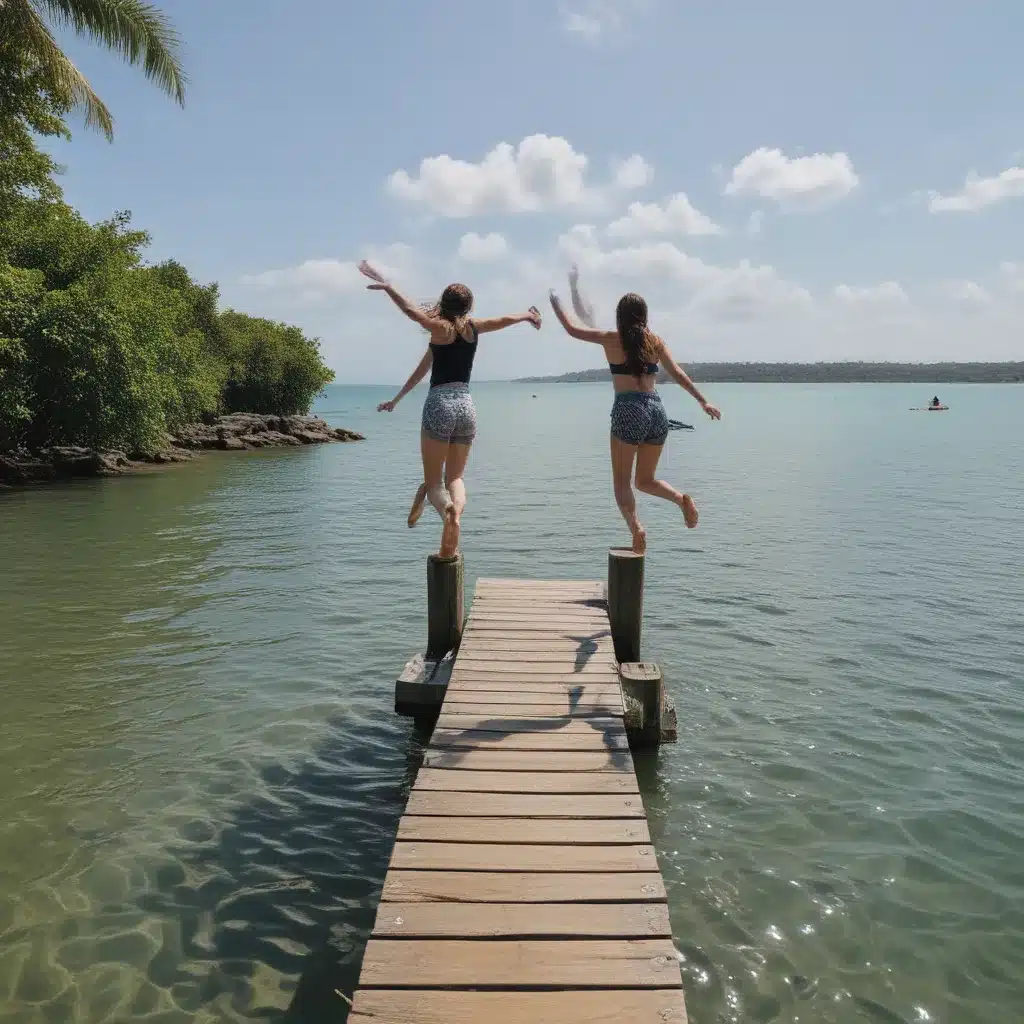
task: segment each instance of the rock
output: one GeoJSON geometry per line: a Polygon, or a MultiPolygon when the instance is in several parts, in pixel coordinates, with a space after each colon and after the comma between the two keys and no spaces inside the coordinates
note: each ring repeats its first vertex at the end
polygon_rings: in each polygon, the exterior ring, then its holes
{"type": "Polygon", "coordinates": [[[199,451],[214,449],[234,451],[274,447],[299,447],[304,445],[365,440],[362,435],[343,428],[333,428],[319,417],[262,415],[251,413],[236,413],[224,416],[205,416],[203,422],[183,425],[168,438],[168,446],[155,452],[134,451],[129,454],[120,450],[101,451],[77,446],[54,446],[32,451],[20,449],[0,453],[0,487],[9,488],[68,478],[116,476],[140,468],[142,464],[158,465],[190,461],[199,451]]]}

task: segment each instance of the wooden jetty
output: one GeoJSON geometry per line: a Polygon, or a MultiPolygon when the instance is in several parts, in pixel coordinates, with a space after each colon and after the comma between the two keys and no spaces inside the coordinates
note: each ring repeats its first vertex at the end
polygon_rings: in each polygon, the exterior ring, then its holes
{"type": "Polygon", "coordinates": [[[622,594],[638,605],[644,567],[613,551],[608,596],[599,582],[480,579],[469,617],[462,626],[462,564],[427,568],[450,576],[432,588],[460,620],[437,626],[455,634],[457,657],[432,661],[399,679],[396,700],[416,707],[411,688],[418,684],[428,700],[439,691],[430,681],[444,662],[443,703],[401,822],[349,1020],[355,1024],[576,1024],[626,1021],[635,1024],[686,1024],[680,966],[672,942],[665,889],[650,836],[629,748],[651,738],[650,708],[663,706],[660,674],[650,666],[620,663],[615,648],[639,653],[640,608],[623,616],[622,594]],[[626,700],[640,716],[628,729],[622,678],[640,688],[626,700]],[[619,562],[625,565],[628,585],[617,583],[619,562]],[[622,621],[613,637],[608,612],[622,621]]]}

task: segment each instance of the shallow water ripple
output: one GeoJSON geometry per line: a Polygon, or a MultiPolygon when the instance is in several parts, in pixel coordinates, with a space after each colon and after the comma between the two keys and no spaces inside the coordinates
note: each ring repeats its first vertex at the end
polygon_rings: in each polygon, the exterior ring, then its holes
{"type": "MultiPolygon", "coordinates": [[[[661,663],[679,709],[680,743],[638,763],[695,1023],[1014,1024],[1024,1003],[1024,579],[1013,557],[1024,541],[1024,408],[1018,389],[951,388],[946,418],[903,415],[921,397],[912,389],[745,387],[714,387],[727,419],[670,440],[663,475],[692,489],[701,505],[701,529],[687,534],[673,509],[643,502],[650,537],[644,649],[661,663]]],[[[324,399],[328,418],[368,433],[367,444],[223,457],[132,480],[0,497],[0,697],[0,1020],[6,1024],[205,1024],[267,1020],[304,1024],[346,1017],[335,991],[353,988],[398,820],[424,741],[392,713],[393,676],[424,639],[423,558],[437,538],[434,519],[408,532],[403,517],[417,479],[415,407],[376,417],[377,390],[337,388],[324,399]]],[[[482,386],[476,391],[482,431],[472,459],[465,542],[470,587],[477,574],[601,578],[608,546],[625,540],[608,488],[605,388],[482,386]]]]}

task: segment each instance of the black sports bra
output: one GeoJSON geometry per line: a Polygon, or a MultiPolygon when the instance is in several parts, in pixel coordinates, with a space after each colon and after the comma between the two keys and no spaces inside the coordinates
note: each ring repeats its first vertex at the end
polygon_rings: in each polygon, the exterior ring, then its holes
{"type": "MultiPolygon", "coordinates": [[[[621,363],[609,363],[610,372],[614,375],[633,375],[625,362],[621,363]]],[[[659,371],[658,363],[644,363],[644,369],[643,373],[646,375],[656,375],[659,371]]]]}
{"type": "Polygon", "coordinates": [[[454,341],[445,345],[430,344],[433,356],[430,387],[453,383],[469,383],[478,340],[478,332],[475,324],[470,323],[474,339],[470,342],[459,334],[454,341]]]}

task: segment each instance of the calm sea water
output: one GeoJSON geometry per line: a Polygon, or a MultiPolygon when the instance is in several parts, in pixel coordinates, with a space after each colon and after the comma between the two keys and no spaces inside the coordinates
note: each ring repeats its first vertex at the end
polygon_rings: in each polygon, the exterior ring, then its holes
{"type": "MultiPolygon", "coordinates": [[[[698,427],[670,437],[663,474],[696,494],[702,526],[689,534],[672,506],[641,499],[650,539],[645,654],[661,663],[679,709],[679,742],[640,769],[694,1023],[761,1022],[1012,1024],[1024,1015],[1024,393],[1016,387],[942,387],[950,413],[911,413],[931,387],[710,386],[726,417],[711,425],[679,391],[666,391],[670,413],[698,427]]],[[[424,558],[438,539],[436,516],[409,532],[403,520],[419,474],[416,395],[389,417],[372,411],[387,390],[332,388],[318,411],[369,436],[366,444],[216,457],[138,478],[0,495],[0,1021],[20,1023],[342,1021],[340,990],[351,991],[399,816],[423,743],[391,710],[394,674],[425,639],[424,558]]],[[[477,575],[602,578],[608,547],[628,539],[611,499],[606,443],[610,389],[605,385],[481,385],[475,389],[482,431],[470,465],[464,542],[470,586],[477,575]]]]}

